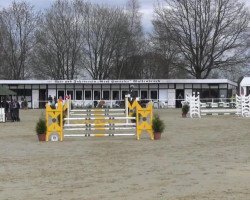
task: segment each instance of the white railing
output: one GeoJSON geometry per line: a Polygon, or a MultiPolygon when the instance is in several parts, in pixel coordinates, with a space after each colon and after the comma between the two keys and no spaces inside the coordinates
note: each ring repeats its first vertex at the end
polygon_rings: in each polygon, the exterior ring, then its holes
{"type": "MultiPolygon", "coordinates": [[[[200,98],[201,106],[201,107],[212,108],[220,107],[231,108],[235,108],[236,104],[236,102],[235,98],[200,98]]],[[[155,109],[162,109],[175,108],[176,106],[176,102],[178,102],[178,100],[180,104],[186,100],[184,99],[140,99],[140,100],[143,104],[147,104],[149,102],[153,102],[153,105],[155,109]]],[[[72,100],[72,104],[77,108],[93,108],[97,106],[100,101],[101,100],[72,100]]],[[[124,100],[104,100],[105,102],[105,106],[108,108],[124,108],[124,100]]],[[[42,108],[42,104],[45,108],[47,101],[39,101],[33,100],[32,103],[28,101],[28,107],[31,108],[42,108]]]]}

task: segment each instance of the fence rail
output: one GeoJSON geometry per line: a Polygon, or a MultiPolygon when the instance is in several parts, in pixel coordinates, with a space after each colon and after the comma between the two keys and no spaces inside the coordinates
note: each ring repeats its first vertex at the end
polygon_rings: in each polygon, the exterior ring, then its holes
{"type": "MultiPolygon", "coordinates": [[[[153,107],[156,109],[160,109],[175,108],[178,101],[180,103],[186,100],[184,99],[141,99],[140,102],[145,105],[150,102],[153,102],[153,107]]],[[[211,107],[218,105],[219,106],[228,104],[230,106],[234,107],[235,102],[235,98],[203,98],[199,100],[207,106],[211,105],[211,107]]],[[[98,106],[98,103],[102,100],[72,100],[72,105],[74,109],[85,109],[94,108],[98,106]]],[[[103,107],[108,108],[124,108],[124,100],[105,100],[104,99],[105,103],[103,107]]],[[[29,108],[45,108],[45,103],[46,105],[47,101],[32,101],[34,102],[29,102],[29,108]]]]}

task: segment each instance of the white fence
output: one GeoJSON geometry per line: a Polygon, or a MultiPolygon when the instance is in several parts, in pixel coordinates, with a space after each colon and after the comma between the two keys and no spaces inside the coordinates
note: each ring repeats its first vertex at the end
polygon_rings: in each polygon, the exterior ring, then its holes
{"type": "MultiPolygon", "coordinates": [[[[236,100],[231,98],[202,98],[204,99],[200,99],[202,108],[213,108],[222,107],[227,108],[225,107],[231,108],[235,108],[236,104],[236,100]]],[[[177,101],[182,102],[186,100],[184,99],[141,99],[141,102],[144,103],[153,102],[153,105],[155,109],[163,109],[174,108],[176,107],[176,103],[177,101]]],[[[79,108],[94,108],[101,101],[99,100],[72,100],[72,103],[74,107],[79,108]]],[[[104,100],[105,102],[105,106],[109,108],[124,108],[124,101],[122,100],[104,100]]],[[[31,108],[45,108],[47,101],[34,101],[32,102],[27,102],[29,103],[28,107],[31,108]]]]}
{"type": "Polygon", "coordinates": [[[197,95],[194,94],[193,96],[187,96],[185,102],[189,104],[190,108],[189,114],[190,113],[191,118],[197,117],[201,118],[201,115],[236,115],[244,117],[249,117],[250,115],[250,95],[248,96],[240,96],[236,95],[236,97],[235,101],[227,102],[228,101],[222,102],[218,102],[214,103],[214,102],[207,103],[203,103],[201,102],[199,94],[197,95]]]}
{"type": "Polygon", "coordinates": [[[0,122],[5,122],[6,117],[5,116],[5,109],[4,108],[0,108],[0,122]]]}

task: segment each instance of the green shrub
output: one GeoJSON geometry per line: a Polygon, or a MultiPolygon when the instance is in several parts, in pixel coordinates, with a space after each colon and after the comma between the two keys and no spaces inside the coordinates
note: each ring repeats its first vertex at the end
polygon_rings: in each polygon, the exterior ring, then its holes
{"type": "Polygon", "coordinates": [[[36,133],[38,134],[42,134],[46,133],[47,128],[46,125],[46,120],[44,118],[40,118],[37,123],[36,126],[36,133]]]}
{"type": "Polygon", "coordinates": [[[187,114],[189,112],[189,108],[190,108],[188,104],[184,104],[182,107],[182,112],[183,114],[187,114]]]}
{"type": "Polygon", "coordinates": [[[165,127],[165,126],[164,122],[160,119],[159,115],[154,115],[152,122],[152,128],[154,132],[158,132],[162,133],[164,131],[165,127]]]}

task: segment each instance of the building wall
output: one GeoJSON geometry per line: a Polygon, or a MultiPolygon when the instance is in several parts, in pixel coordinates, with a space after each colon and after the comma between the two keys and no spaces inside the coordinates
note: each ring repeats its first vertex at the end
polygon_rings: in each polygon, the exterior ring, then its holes
{"type": "Polygon", "coordinates": [[[161,83],[157,82],[147,83],[146,81],[131,83],[131,81],[121,83],[118,81],[111,84],[110,81],[103,81],[102,85],[101,83],[93,84],[92,82],[88,83],[81,83],[69,81],[68,83],[59,81],[50,83],[45,83],[39,84],[39,81],[36,81],[36,84],[17,84],[17,81],[14,85],[10,83],[1,85],[7,85],[11,89],[17,92],[18,96],[13,98],[20,100],[24,98],[29,101],[34,108],[43,107],[49,95],[58,97],[61,96],[70,95],[74,98],[72,99],[90,101],[102,99],[100,98],[115,100],[120,100],[124,99],[125,94],[132,91],[135,96],[139,96],[143,99],[151,99],[161,101],[171,107],[175,107],[179,102],[176,101],[178,95],[183,92],[182,98],[184,99],[187,94],[192,95],[193,92],[198,92],[201,94],[201,98],[208,98],[208,100],[212,98],[230,98],[236,91],[236,86],[226,82],[212,83],[197,83],[197,81],[192,82],[189,80],[184,83],[169,83],[165,82],[161,83]],[[44,102],[42,104],[38,102],[44,102]]]}

